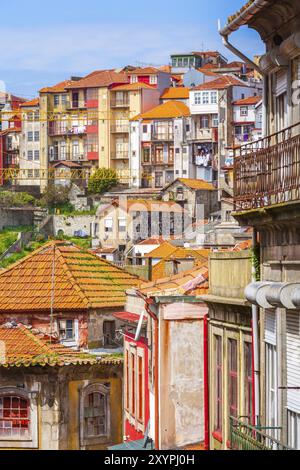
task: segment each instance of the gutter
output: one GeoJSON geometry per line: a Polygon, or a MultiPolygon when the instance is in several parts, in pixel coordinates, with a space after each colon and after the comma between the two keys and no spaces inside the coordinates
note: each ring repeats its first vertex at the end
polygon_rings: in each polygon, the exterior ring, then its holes
{"type": "Polygon", "coordinates": [[[223,28],[220,32],[221,36],[229,36],[233,32],[237,30],[242,26],[248,23],[253,17],[257,13],[265,7],[273,3],[273,0],[255,0],[248,8],[243,11],[229,24],[223,28]]]}
{"type": "MultiPolygon", "coordinates": [[[[259,314],[257,305],[252,304],[252,333],[253,355],[253,374],[254,384],[253,409],[254,413],[255,425],[260,426],[260,349],[259,326],[259,314]]],[[[257,232],[255,228],[253,231],[253,250],[257,249],[257,232]]],[[[253,282],[256,282],[256,277],[255,268],[253,264],[252,269],[252,274],[253,282]]]]}
{"type": "Polygon", "coordinates": [[[254,68],[259,74],[264,75],[264,73],[260,67],[252,60],[239,50],[232,44],[230,43],[228,39],[229,35],[227,34],[223,34],[222,30],[218,31],[222,37],[222,40],[225,47],[229,50],[235,55],[240,58],[243,62],[247,63],[250,67],[254,68]]]}

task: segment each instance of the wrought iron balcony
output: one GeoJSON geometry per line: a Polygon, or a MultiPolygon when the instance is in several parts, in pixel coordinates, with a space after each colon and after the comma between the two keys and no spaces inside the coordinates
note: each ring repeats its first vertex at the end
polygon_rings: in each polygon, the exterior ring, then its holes
{"type": "Polygon", "coordinates": [[[275,134],[243,146],[235,150],[234,167],[234,187],[235,209],[237,212],[268,207],[273,205],[295,201],[300,199],[300,122],[275,134]]]}
{"type": "Polygon", "coordinates": [[[248,451],[255,450],[253,451],[262,450],[291,450],[290,448],[271,436],[263,432],[266,431],[271,434],[272,432],[281,430],[279,428],[255,427],[248,424],[249,418],[245,417],[238,419],[230,416],[230,444],[231,450],[244,450],[248,451]]]}

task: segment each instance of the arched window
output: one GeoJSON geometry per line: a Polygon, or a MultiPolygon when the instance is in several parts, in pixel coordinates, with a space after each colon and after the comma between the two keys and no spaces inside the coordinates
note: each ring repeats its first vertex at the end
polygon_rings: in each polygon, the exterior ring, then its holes
{"type": "Polygon", "coordinates": [[[30,429],[31,425],[30,414],[30,401],[24,396],[13,394],[4,394],[0,394],[0,439],[20,439],[29,438],[31,433],[30,429]]]}
{"type": "Polygon", "coordinates": [[[81,434],[81,438],[84,444],[88,444],[92,441],[106,440],[110,435],[110,387],[103,384],[95,384],[87,387],[82,390],[81,403],[81,421],[82,425],[81,434]]]}

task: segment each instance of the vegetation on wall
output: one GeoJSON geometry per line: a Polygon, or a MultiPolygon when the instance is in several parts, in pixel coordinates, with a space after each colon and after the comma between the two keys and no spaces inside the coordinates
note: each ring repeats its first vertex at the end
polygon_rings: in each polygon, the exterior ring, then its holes
{"type": "Polygon", "coordinates": [[[107,191],[117,184],[118,184],[118,179],[117,174],[115,170],[111,169],[100,168],[94,172],[94,174],[90,177],[88,185],[88,189],[91,194],[101,194],[107,191]]]}
{"type": "Polygon", "coordinates": [[[252,263],[253,266],[255,270],[255,279],[256,281],[260,281],[261,279],[261,267],[260,250],[260,246],[258,243],[256,247],[251,249],[252,263]]]}
{"type": "Polygon", "coordinates": [[[9,191],[0,191],[0,207],[19,207],[34,206],[36,202],[35,198],[29,194],[24,192],[17,193],[9,191]]]}
{"type": "Polygon", "coordinates": [[[70,189],[69,186],[66,186],[50,184],[45,190],[39,204],[43,207],[53,208],[52,209],[63,206],[69,204],[69,193],[70,189]]]}

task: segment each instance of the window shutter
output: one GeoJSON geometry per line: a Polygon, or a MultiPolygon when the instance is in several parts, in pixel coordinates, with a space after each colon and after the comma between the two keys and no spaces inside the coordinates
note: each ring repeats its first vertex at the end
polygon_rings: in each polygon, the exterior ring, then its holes
{"type": "Polygon", "coordinates": [[[279,71],[276,74],[276,87],[275,91],[277,97],[278,96],[286,92],[287,90],[287,71],[284,69],[279,71]]]}
{"type": "MultiPolygon", "coordinates": [[[[287,387],[300,387],[300,370],[299,366],[300,360],[300,312],[293,312],[291,313],[287,313],[287,383],[287,387]]],[[[289,410],[300,414],[300,390],[294,390],[288,389],[287,398],[287,406],[289,410]]]]}
{"type": "Polygon", "coordinates": [[[277,343],[276,339],[277,331],[276,316],[275,311],[267,310],[266,309],[265,316],[265,340],[268,344],[275,345],[275,347],[277,343]]]}

